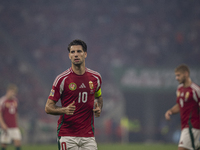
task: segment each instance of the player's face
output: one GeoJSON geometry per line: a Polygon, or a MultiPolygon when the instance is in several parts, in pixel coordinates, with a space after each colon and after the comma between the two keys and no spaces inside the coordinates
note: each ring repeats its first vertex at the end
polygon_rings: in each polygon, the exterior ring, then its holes
{"type": "Polygon", "coordinates": [[[176,79],[181,85],[183,83],[184,84],[186,80],[186,73],[182,72],[175,72],[176,79]]]}
{"type": "Polygon", "coordinates": [[[71,59],[72,64],[76,65],[80,65],[84,63],[85,61],[86,56],[87,58],[87,52],[84,52],[82,46],[80,45],[74,45],[70,47],[69,58],[70,59],[71,59]]]}
{"type": "Polygon", "coordinates": [[[17,94],[16,90],[8,90],[7,93],[9,99],[13,99],[16,95],[17,94]]]}

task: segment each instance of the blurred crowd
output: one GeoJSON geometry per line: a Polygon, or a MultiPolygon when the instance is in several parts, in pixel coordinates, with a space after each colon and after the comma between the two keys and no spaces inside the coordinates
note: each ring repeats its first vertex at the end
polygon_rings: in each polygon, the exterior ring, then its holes
{"type": "MultiPolygon", "coordinates": [[[[74,39],[82,39],[88,44],[88,57],[86,60],[86,66],[101,73],[103,78],[104,86],[108,85],[114,87],[111,71],[113,67],[124,67],[128,66],[141,67],[173,67],[180,63],[187,63],[189,66],[198,67],[200,63],[200,8],[200,1],[164,0],[103,0],[99,1],[89,0],[85,1],[75,0],[60,0],[56,1],[52,0],[36,0],[26,1],[28,0],[8,1],[0,0],[0,61],[0,70],[1,74],[0,81],[2,85],[0,88],[0,94],[4,95],[6,85],[11,82],[16,83],[19,87],[19,98],[21,103],[19,112],[22,117],[28,117],[33,116],[46,118],[44,111],[44,106],[54,79],[58,74],[70,67],[70,62],[68,59],[67,45],[74,39]],[[33,107],[36,111],[29,111],[33,107]]],[[[108,95],[107,91],[103,91],[108,95]]]]}

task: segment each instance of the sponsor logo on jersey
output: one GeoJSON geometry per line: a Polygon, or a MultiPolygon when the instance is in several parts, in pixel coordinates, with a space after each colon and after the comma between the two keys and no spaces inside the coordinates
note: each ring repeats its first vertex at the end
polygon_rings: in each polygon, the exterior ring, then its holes
{"type": "Polygon", "coordinates": [[[86,88],[85,84],[83,83],[78,87],[81,88],[86,88]]]}
{"type": "Polygon", "coordinates": [[[89,85],[90,89],[93,89],[94,88],[93,83],[92,81],[89,81],[89,85]]]}
{"type": "Polygon", "coordinates": [[[48,95],[54,97],[55,90],[51,89],[50,95],[48,95]]]}
{"type": "Polygon", "coordinates": [[[72,82],[72,83],[69,84],[69,89],[73,91],[74,90],[76,90],[77,86],[76,84],[72,82]]]}

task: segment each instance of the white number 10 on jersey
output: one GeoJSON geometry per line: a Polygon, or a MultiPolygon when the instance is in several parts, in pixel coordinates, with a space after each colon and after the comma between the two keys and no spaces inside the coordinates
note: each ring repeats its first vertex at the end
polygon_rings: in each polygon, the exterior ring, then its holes
{"type": "Polygon", "coordinates": [[[87,92],[79,92],[79,93],[78,103],[82,103],[80,102],[85,103],[87,102],[87,96],[88,98],[87,92]]]}

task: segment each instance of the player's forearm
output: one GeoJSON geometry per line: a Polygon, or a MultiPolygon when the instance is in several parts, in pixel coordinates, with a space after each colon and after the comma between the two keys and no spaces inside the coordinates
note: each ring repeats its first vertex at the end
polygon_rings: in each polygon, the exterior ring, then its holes
{"type": "Polygon", "coordinates": [[[101,95],[100,97],[96,98],[97,100],[98,105],[102,110],[103,106],[103,99],[101,95]]]}
{"type": "Polygon", "coordinates": [[[61,107],[56,105],[56,104],[53,103],[49,101],[48,100],[45,106],[45,112],[48,114],[56,115],[60,115],[65,114],[64,108],[61,107]]]}
{"type": "Polygon", "coordinates": [[[178,104],[175,104],[170,110],[172,113],[173,114],[179,113],[180,109],[178,104]]]}
{"type": "Polygon", "coordinates": [[[59,115],[66,114],[64,112],[64,108],[57,106],[53,107],[49,106],[51,107],[47,106],[45,108],[45,112],[48,114],[55,115],[59,115]]]}
{"type": "Polygon", "coordinates": [[[0,125],[2,128],[6,128],[7,126],[4,121],[0,113],[0,125]]]}

